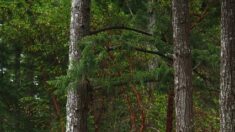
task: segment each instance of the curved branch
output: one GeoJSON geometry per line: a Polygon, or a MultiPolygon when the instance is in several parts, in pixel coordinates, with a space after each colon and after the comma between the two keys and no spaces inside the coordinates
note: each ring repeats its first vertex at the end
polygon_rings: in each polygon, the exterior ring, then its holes
{"type": "Polygon", "coordinates": [[[150,36],[154,36],[152,34],[141,30],[128,27],[122,26],[111,26],[113,27],[108,27],[94,31],[89,31],[91,32],[87,35],[93,35],[103,32],[111,30],[126,30],[131,31],[145,35],[150,36]]]}
{"type": "MultiPolygon", "coordinates": [[[[174,61],[173,60],[171,57],[167,56],[164,54],[158,51],[153,51],[141,48],[135,47],[130,47],[130,49],[145,53],[158,55],[159,56],[166,59],[170,61],[174,61]]],[[[116,47],[110,47],[106,50],[110,51],[120,49],[126,49],[121,47],[122,46],[118,46],[116,47]]]]}
{"type": "Polygon", "coordinates": [[[171,57],[167,56],[164,54],[158,51],[153,51],[140,48],[134,47],[132,48],[137,51],[146,53],[159,55],[159,56],[171,61],[173,60],[171,57]]]}
{"type": "MultiPolygon", "coordinates": [[[[154,54],[155,54],[163,58],[167,59],[169,63],[168,65],[171,66],[173,63],[173,58],[165,55],[165,54],[162,53],[158,51],[154,51],[148,50],[141,48],[135,47],[131,47],[131,49],[141,52],[145,53],[154,54]]],[[[208,81],[212,86],[213,84],[213,80],[212,80],[199,72],[197,68],[199,67],[197,66],[195,66],[192,70],[197,76],[201,78],[205,81],[208,81]]],[[[123,49],[125,50],[125,49],[119,46],[117,47],[113,47],[106,49],[109,51],[120,49],[118,50],[123,49]]],[[[218,90],[216,89],[208,89],[208,90],[216,92],[218,92],[218,90]]]]}

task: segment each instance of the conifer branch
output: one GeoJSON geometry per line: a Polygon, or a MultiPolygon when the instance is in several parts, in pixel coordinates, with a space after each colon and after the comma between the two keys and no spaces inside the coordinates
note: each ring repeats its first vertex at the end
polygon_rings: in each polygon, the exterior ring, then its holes
{"type": "MultiPolygon", "coordinates": [[[[131,47],[130,49],[145,53],[158,55],[159,56],[166,59],[170,61],[174,61],[173,60],[171,57],[167,56],[164,54],[158,51],[154,51],[141,48],[135,47],[131,47]]],[[[123,48],[119,46],[120,47],[111,47],[106,50],[110,51],[120,49],[125,49],[123,48]]]]}
{"type": "Polygon", "coordinates": [[[155,54],[161,57],[171,61],[173,60],[171,57],[167,56],[164,54],[158,51],[154,51],[148,50],[141,48],[133,47],[133,49],[137,51],[151,54],[155,54]]]}

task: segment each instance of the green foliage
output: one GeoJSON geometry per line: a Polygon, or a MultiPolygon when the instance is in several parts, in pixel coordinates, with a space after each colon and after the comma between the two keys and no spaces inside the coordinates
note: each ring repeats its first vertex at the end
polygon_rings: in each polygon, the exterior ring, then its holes
{"type": "MultiPolygon", "coordinates": [[[[56,117],[54,121],[50,120],[55,117],[54,106],[51,102],[53,94],[50,94],[55,90],[46,84],[46,80],[48,80],[64,73],[67,64],[66,47],[68,46],[65,46],[68,41],[67,30],[68,32],[70,2],[66,1],[51,1],[47,0],[33,1],[26,1],[22,0],[18,1],[13,0],[11,1],[0,1],[0,21],[2,25],[0,27],[0,37],[1,41],[0,46],[1,47],[0,64],[1,73],[0,80],[0,96],[2,97],[0,102],[2,102],[0,114],[3,115],[0,120],[1,124],[0,131],[48,131],[54,127],[54,126],[48,124],[61,121],[56,117]],[[29,115],[25,109],[26,107],[31,109],[33,113],[29,115]],[[37,101],[34,97],[40,98],[37,101]],[[19,54],[18,57],[15,55],[19,54]]],[[[65,115],[63,113],[64,109],[61,109],[61,115],[65,115]]],[[[66,100],[60,100],[62,105],[66,100]]]]}
{"type": "MultiPolygon", "coordinates": [[[[1,0],[0,5],[0,82],[0,124],[1,122],[0,131],[64,131],[65,125],[65,108],[66,90],[80,83],[85,79],[91,83],[93,97],[89,106],[89,116],[88,123],[89,131],[95,131],[96,127],[101,131],[130,131],[131,127],[131,122],[130,115],[135,114],[135,125],[137,130],[140,129],[142,121],[141,113],[143,112],[145,116],[145,121],[146,131],[165,131],[167,104],[167,95],[169,90],[173,88],[173,79],[172,62],[165,58],[156,54],[150,54],[146,52],[141,52],[136,49],[158,52],[171,58],[173,53],[171,21],[171,1],[167,0],[157,1],[155,4],[145,0],[92,0],[91,15],[91,30],[93,31],[107,27],[120,25],[135,28],[147,32],[153,32],[153,36],[146,36],[131,31],[123,30],[112,30],[89,36],[84,37],[78,44],[81,55],[79,62],[73,62],[68,71],[68,53],[70,10],[70,1],[64,0],[38,0],[40,1],[24,0],[1,0]],[[153,15],[156,20],[150,30],[149,28],[149,17],[153,15]],[[138,103],[138,93],[141,98],[141,107],[138,103]],[[153,10],[154,15],[149,11],[153,10]],[[17,57],[17,52],[21,55],[17,57]]],[[[207,14],[202,20],[198,22],[198,18],[204,11],[202,7],[203,0],[190,1],[190,12],[191,24],[196,23],[196,25],[191,31],[190,43],[192,49],[193,67],[199,74],[193,73],[195,121],[196,131],[219,131],[218,100],[219,72],[220,31],[219,22],[220,9],[217,2],[209,3],[207,14]]]]}

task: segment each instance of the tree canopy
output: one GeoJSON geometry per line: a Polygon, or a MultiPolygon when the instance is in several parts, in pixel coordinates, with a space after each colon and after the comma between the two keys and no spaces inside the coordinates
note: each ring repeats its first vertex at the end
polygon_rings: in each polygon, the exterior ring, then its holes
{"type": "MultiPolygon", "coordinates": [[[[152,1],[148,0],[91,0],[90,32],[84,36],[78,45],[81,52],[81,57],[79,63],[74,62],[73,67],[68,71],[69,37],[71,1],[66,0],[0,0],[0,117],[0,131],[32,132],[51,131],[65,131],[66,123],[66,90],[75,85],[85,80],[89,87],[88,124],[88,131],[99,131],[103,132],[116,131],[120,132],[133,131],[166,131],[166,124],[175,120],[168,120],[169,116],[168,110],[174,107],[171,99],[174,86],[173,66],[173,49],[171,0],[152,1]]],[[[219,116],[220,48],[220,2],[207,0],[195,0],[189,2],[190,35],[189,41],[192,54],[193,84],[194,123],[195,131],[219,131],[220,121],[219,116]]]]}

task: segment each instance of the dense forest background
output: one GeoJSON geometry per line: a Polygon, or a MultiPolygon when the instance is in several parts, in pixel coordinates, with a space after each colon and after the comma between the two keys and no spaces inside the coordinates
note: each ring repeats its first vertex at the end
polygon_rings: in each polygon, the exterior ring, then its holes
{"type": "MultiPolygon", "coordinates": [[[[172,62],[173,47],[172,30],[172,21],[171,0],[91,0],[91,32],[83,38],[79,44],[82,54],[80,62],[72,71],[67,72],[69,59],[68,55],[70,28],[70,18],[71,0],[0,0],[0,125],[0,132],[22,132],[65,131],[66,123],[66,92],[68,84],[73,86],[74,80],[85,79],[89,81],[88,131],[115,132],[138,131],[142,130],[163,132],[174,127],[174,80],[172,62]],[[105,28],[107,30],[100,32],[95,32],[105,28]]],[[[219,115],[220,51],[220,2],[208,0],[194,0],[189,2],[190,30],[190,45],[192,52],[193,81],[194,131],[211,132],[219,131],[220,121],[219,115]]]]}

